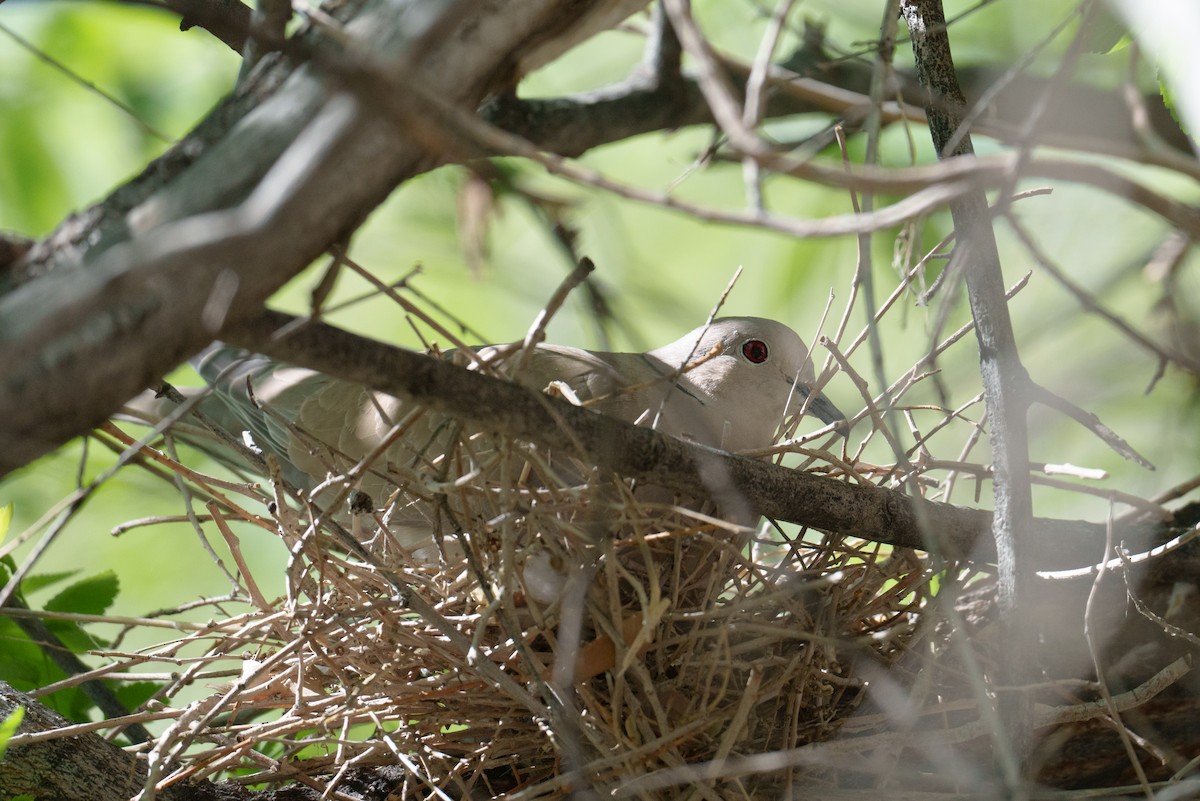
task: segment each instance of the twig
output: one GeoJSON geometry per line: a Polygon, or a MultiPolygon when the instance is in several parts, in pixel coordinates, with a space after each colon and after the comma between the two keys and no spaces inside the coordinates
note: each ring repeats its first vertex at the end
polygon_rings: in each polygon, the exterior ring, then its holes
{"type": "Polygon", "coordinates": [[[144,132],[168,144],[174,143],[174,138],[155,128],[142,118],[135,109],[81,76],[65,64],[51,56],[4,24],[0,23],[0,31],[18,45],[49,66],[65,75],[67,79],[80,85],[87,91],[93,92],[126,115],[144,132]]]}
{"type": "MultiPolygon", "coordinates": [[[[1096,641],[1096,608],[1100,587],[1106,574],[1105,566],[1106,562],[1102,562],[1095,574],[1089,590],[1084,610],[1083,631],[1095,673],[1101,698],[1108,710],[1129,762],[1148,800],[1153,799],[1154,794],[1149,786],[1147,777],[1131,740],[1130,734],[1122,720],[1110,691],[1103,667],[1100,661],[1099,648],[1096,641]]],[[[1106,560],[1113,547],[1113,520],[1110,508],[1103,554],[1106,560]]]]}
{"type": "Polygon", "coordinates": [[[1102,423],[1096,415],[1083,409],[1035,382],[1031,382],[1029,389],[1033,400],[1061,412],[1091,431],[1113,450],[1124,458],[1132,461],[1149,470],[1154,470],[1155,466],[1143,457],[1122,438],[1102,423]]]}
{"type": "Polygon", "coordinates": [[[1168,541],[1146,551],[1130,555],[1123,545],[1120,555],[1101,563],[1070,570],[1045,570],[1038,573],[1039,577],[1057,580],[1067,580],[1093,576],[1102,570],[1112,570],[1154,560],[1161,563],[1167,561],[1163,558],[1174,553],[1200,538],[1200,525],[1168,541]]]}
{"type": "Polygon", "coordinates": [[[563,280],[538,314],[523,340],[521,351],[514,375],[521,375],[527,366],[534,350],[545,338],[545,329],[551,318],[561,307],[570,293],[585,281],[595,268],[591,259],[584,257],[570,274],[563,280]]]}
{"type": "MultiPolygon", "coordinates": [[[[761,121],[765,107],[765,90],[768,76],[776,48],[795,0],[779,0],[762,38],[745,87],[745,100],[742,115],[742,123],[749,129],[757,128],[761,121]]],[[[765,210],[762,192],[761,172],[759,162],[753,158],[747,157],[742,160],[744,180],[750,207],[760,212],[765,210]]]]}
{"type": "MultiPolygon", "coordinates": [[[[1122,573],[1126,586],[1126,595],[1134,604],[1139,613],[1159,627],[1168,635],[1189,642],[1195,647],[1200,647],[1200,636],[1192,632],[1172,624],[1168,620],[1154,612],[1136,592],[1131,580],[1132,572],[1132,565],[1127,559],[1128,554],[1122,548],[1116,547],[1116,553],[1121,559],[1123,569],[1122,573]]],[[[1184,593],[1195,591],[1194,585],[1184,593]]],[[[1177,584],[1175,592],[1181,591],[1181,587],[1177,584]]]]}
{"type": "MultiPolygon", "coordinates": [[[[1033,535],[1031,490],[1026,466],[1028,462],[1026,371],[1020,362],[1007,305],[1000,262],[986,197],[981,189],[951,201],[950,208],[958,240],[956,256],[964,264],[968,296],[981,353],[980,369],[990,421],[996,503],[993,531],[998,558],[998,605],[1007,631],[998,683],[1015,688],[1026,683],[1032,668],[1028,656],[1036,651],[1035,634],[1021,606],[1031,594],[1025,588],[1034,580],[1030,557],[1033,535]]],[[[962,134],[958,145],[949,151],[945,147],[962,128],[965,101],[957,82],[940,0],[902,0],[902,12],[910,30],[919,75],[926,90],[929,127],[940,158],[950,159],[974,153],[969,134],[962,134]]],[[[1000,700],[1001,717],[1007,731],[996,735],[998,762],[1005,785],[1012,798],[1025,798],[1023,779],[1024,763],[1032,751],[1032,702],[1021,693],[1007,693],[1000,700]]]]}
{"type": "Polygon", "coordinates": [[[1194,374],[1200,374],[1200,364],[1183,353],[1170,350],[1156,343],[1132,327],[1128,322],[1102,306],[1078,284],[1067,276],[1048,256],[1014,215],[1006,214],[1004,218],[1022,243],[1044,272],[1056,281],[1074,297],[1085,310],[1102,318],[1132,341],[1164,362],[1174,363],[1194,374]]]}

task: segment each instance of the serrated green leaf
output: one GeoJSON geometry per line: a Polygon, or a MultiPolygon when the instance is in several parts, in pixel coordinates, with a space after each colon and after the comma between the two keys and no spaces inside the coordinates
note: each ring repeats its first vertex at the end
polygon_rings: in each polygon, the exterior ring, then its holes
{"type": "Polygon", "coordinates": [[[50,611],[100,615],[107,610],[115,598],[119,588],[119,581],[115,573],[109,570],[75,582],[48,601],[44,608],[50,611]]]}
{"type": "Polygon", "coordinates": [[[79,570],[71,570],[55,573],[41,574],[29,576],[21,582],[21,590],[26,595],[30,595],[44,588],[77,575],[79,570]]]}
{"type": "Polygon", "coordinates": [[[1091,22],[1083,33],[1083,47],[1086,52],[1101,54],[1109,54],[1120,50],[1128,46],[1131,40],[1129,29],[1120,18],[1107,9],[1101,8],[1093,16],[1091,22]]]}
{"type": "Polygon", "coordinates": [[[0,722],[0,761],[4,758],[8,743],[11,738],[16,732],[23,719],[25,711],[23,707],[17,707],[13,712],[8,715],[3,722],[0,722]]]}
{"type": "Polygon", "coordinates": [[[21,691],[29,691],[48,683],[47,667],[52,665],[41,650],[31,641],[13,620],[0,617],[0,679],[21,691]]]}
{"type": "Polygon", "coordinates": [[[1163,80],[1161,70],[1158,75],[1158,81],[1159,91],[1165,107],[1181,130],[1190,135],[1190,131],[1186,125],[1184,120],[1179,113],[1173,100],[1173,95],[1170,88],[1167,83],[1163,80]]]}

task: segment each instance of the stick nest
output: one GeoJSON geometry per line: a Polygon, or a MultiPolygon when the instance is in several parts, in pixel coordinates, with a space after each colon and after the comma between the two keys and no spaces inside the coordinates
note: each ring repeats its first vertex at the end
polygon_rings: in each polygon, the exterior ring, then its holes
{"type": "MultiPolygon", "coordinates": [[[[559,798],[586,787],[646,798],[676,798],[682,782],[702,796],[780,790],[796,778],[788,766],[716,776],[704,772],[717,760],[780,752],[830,737],[861,700],[861,664],[893,662],[911,637],[930,594],[923,562],[915,554],[808,532],[739,528],[696,499],[678,498],[557,460],[530,444],[479,433],[460,437],[442,458],[392,477],[402,492],[423,508],[436,535],[419,559],[369,513],[323,516],[276,485],[270,519],[243,513],[246,521],[274,531],[288,547],[285,596],[269,601],[239,559],[249,612],[211,623],[155,652],[158,658],[187,659],[187,667],[165,696],[233,665],[238,675],[184,708],[157,741],[150,759],[162,786],[180,778],[229,778],[257,787],[296,780],[326,791],[361,767],[400,766],[403,779],[392,798],[463,797],[517,792],[521,798],[559,798]]],[[[234,513],[244,503],[190,472],[190,482],[220,499],[208,506],[237,559],[240,538],[234,513]]]]}

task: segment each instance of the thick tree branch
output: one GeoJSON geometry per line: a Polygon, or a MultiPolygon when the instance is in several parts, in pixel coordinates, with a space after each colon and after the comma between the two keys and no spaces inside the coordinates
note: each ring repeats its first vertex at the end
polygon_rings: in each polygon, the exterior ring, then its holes
{"type": "MultiPolygon", "coordinates": [[[[130,397],[205,344],[223,319],[235,320],[254,312],[274,290],[355,226],[402,181],[440,161],[441,151],[429,152],[430,127],[418,125],[398,136],[394,119],[381,118],[359,94],[331,93],[328,72],[312,62],[293,68],[282,58],[245,91],[259,96],[218,110],[191,152],[177,149],[172,158],[177,171],[169,182],[139,181],[81,221],[92,234],[61,249],[62,239],[42,250],[44,279],[29,281],[0,299],[0,400],[9,434],[0,462],[0,475],[22,465],[93,426],[130,397]]],[[[539,0],[511,9],[471,3],[451,3],[449,22],[436,15],[445,5],[414,0],[401,8],[376,0],[347,4],[346,30],[360,47],[391,67],[393,80],[413,82],[451,105],[473,111],[485,97],[510,84],[519,73],[555,56],[578,37],[641,4],[642,0],[539,0]],[[432,29],[437,42],[422,39],[432,29]]],[[[302,42],[314,54],[339,54],[341,47],[314,29],[302,42]]]]}
{"type": "MultiPolygon", "coordinates": [[[[535,394],[513,384],[316,322],[299,325],[294,317],[268,311],[222,331],[223,339],[278,360],[331,374],[412,401],[476,425],[555,448],[573,451],[581,447],[590,464],[687,494],[705,486],[718,499],[731,489],[762,515],[828,531],[906,547],[926,548],[926,533],[919,526],[914,504],[920,503],[933,534],[950,547],[949,556],[990,561],[995,557],[990,538],[991,512],[911,499],[900,491],[826,478],[692,444],[570,405],[566,401],[535,394]]],[[[1098,561],[1104,538],[1104,526],[1080,521],[1038,519],[1035,551],[1040,569],[1077,567],[1098,561]]],[[[1135,551],[1165,536],[1159,528],[1148,525],[1123,529],[1121,535],[1135,551]]]]}
{"type": "MultiPolygon", "coordinates": [[[[668,84],[642,66],[623,82],[594,91],[564,97],[519,99],[514,93],[499,97],[482,110],[485,119],[554,153],[575,157],[593,148],[646,133],[715,122],[693,71],[668,84]]],[[[1191,144],[1157,94],[1140,97],[1153,132],[1174,151],[1161,154],[1144,142],[1133,124],[1128,106],[1119,92],[1075,84],[1061,88],[1038,131],[1040,144],[1108,155],[1168,167],[1179,167],[1179,154],[1192,158],[1191,144]]],[[[820,29],[810,29],[803,46],[772,71],[764,118],[818,113],[841,118],[852,131],[862,122],[870,105],[871,64],[863,61],[827,57],[820,29]]],[[[988,93],[986,112],[973,121],[972,132],[1019,145],[1028,107],[1049,90],[1051,80],[1031,75],[1008,76],[1000,70],[982,66],[959,70],[967,103],[972,108],[988,93]],[[997,80],[1004,80],[1001,91],[994,91],[997,80]]],[[[917,77],[897,71],[898,83],[884,107],[883,120],[891,123],[904,118],[925,123],[924,98],[917,77]],[[904,104],[892,102],[898,96],[904,104]]],[[[725,57],[722,62],[730,80],[741,90],[750,74],[750,65],[725,57]]]]}
{"type": "MultiPolygon", "coordinates": [[[[0,792],[8,799],[25,794],[34,798],[103,801],[127,801],[141,790],[146,768],[136,757],[93,733],[42,740],[23,745],[17,740],[0,763],[0,792]]],[[[18,736],[54,731],[70,726],[70,722],[32,698],[0,681],[0,720],[6,719],[17,708],[24,708],[24,719],[17,731],[18,736]]],[[[194,798],[193,791],[212,785],[183,784],[162,791],[158,797],[164,801],[194,798]]]]}

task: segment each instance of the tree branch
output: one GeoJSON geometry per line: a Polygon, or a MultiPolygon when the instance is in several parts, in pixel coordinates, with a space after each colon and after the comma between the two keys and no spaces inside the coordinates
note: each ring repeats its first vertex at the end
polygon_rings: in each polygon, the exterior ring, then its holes
{"type": "MultiPolygon", "coordinates": [[[[37,248],[43,278],[28,281],[0,299],[0,403],[10,435],[0,458],[1,476],[94,426],[133,395],[208,342],[223,319],[236,320],[256,311],[272,292],[360,222],[398,184],[441,160],[440,152],[428,150],[432,120],[398,134],[394,119],[382,116],[358,93],[331,93],[327,68],[280,58],[200,128],[199,136],[170,154],[171,179],[164,182],[151,172],[119,192],[37,248]]],[[[642,4],[645,0],[537,0],[514,10],[470,3],[454,3],[446,27],[420,13],[397,13],[394,3],[360,0],[346,5],[347,23],[363,33],[354,43],[391,67],[391,79],[418,84],[450,105],[474,111],[484,97],[511,83],[520,72],[552,58],[577,38],[642,4]],[[437,42],[422,41],[428,29],[437,32],[437,42]]],[[[327,59],[356,57],[342,51],[337,39],[313,28],[296,45],[327,59]]]]}
{"type": "MultiPolygon", "coordinates": [[[[4,720],[18,708],[24,708],[24,718],[4,759],[0,761],[0,791],[9,798],[27,794],[31,797],[69,800],[126,801],[139,793],[145,775],[145,766],[135,756],[94,734],[42,740],[22,745],[19,736],[58,730],[70,726],[70,722],[31,697],[17,691],[0,680],[0,720],[4,720]]],[[[210,785],[206,782],[199,785],[185,783],[165,789],[158,796],[163,801],[176,801],[196,797],[190,793],[197,788],[210,785]]]]}
{"type": "MultiPolygon", "coordinates": [[[[718,500],[731,491],[762,515],[827,531],[905,547],[926,549],[929,534],[948,545],[950,557],[990,561],[996,557],[990,540],[991,512],[910,498],[903,492],[822,477],[690,443],[579,408],[559,399],[543,396],[510,383],[316,322],[269,311],[225,329],[221,335],[229,342],[283,362],[306,367],[400,397],[484,428],[571,452],[581,447],[589,464],[690,495],[702,486],[718,500]],[[931,529],[922,532],[914,505],[919,503],[931,529]]],[[[1039,538],[1032,548],[1040,569],[1079,567],[1100,560],[1105,526],[1086,522],[1040,518],[1035,522],[1039,538]]],[[[1169,535],[1158,525],[1124,527],[1120,532],[1133,551],[1147,548],[1169,535]]]]}
{"type": "MultiPolygon", "coordinates": [[[[981,188],[959,196],[949,203],[957,240],[953,257],[963,269],[980,352],[980,371],[988,413],[996,505],[992,528],[998,567],[998,606],[1008,635],[997,683],[1010,687],[1026,686],[1036,674],[1034,628],[1021,618],[1028,605],[1037,561],[1030,552],[1033,546],[1032,495],[1028,470],[1029,456],[1026,418],[1029,405],[1029,376],[1020,361],[1008,309],[1002,270],[986,195],[981,188]]],[[[941,160],[974,154],[970,133],[963,126],[966,104],[955,73],[941,0],[902,0],[901,9],[910,31],[918,72],[927,93],[926,107],[931,135],[941,160]]],[[[999,708],[1019,764],[997,756],[1009,792],[1022,796],[1020,771],[1033,746],[1032,702],[1021,693],[1010,693],[999,708]]]]}
{"type": "Polygon", "coordinates": [[[245,47],[248,33],[251,23],[251,10],[239,0],[162,0],[161,5],[180,15],[180,31],[186,31],[193,27],[199,27],[206,30],[231,48],[234,52],[241,53],[245,47]]]}
{"type": "MultiPolygon", "coordinates": [[[[574,157],[596,147],[646,133],[715,122],[694,71],[687,71],[670,83],[643,65],[625,81],[601,89],[566,97],[519,99],[514,93],[495,98],[480,112],[487,121],[555,153],[574,157]]],[[[1038,130],[1040,144],[1102,154],[1177,169],[1182,165],[1178,153],[1192,159],[1191,144],[1157,94],[1142,96],[1153,131],[1173,150],[1161,155],[1145,143],[1133,126],[1127,104],[1119,92],[1073,84],[1058,89],[1054,103],[1038,130]]],[[[824,51],[823,30],[809,25],[802,47],[771,70],[764,117],[773,118],[804,114],[830,114],[845,121],[850,131],[862,123],[870,103],[871,64],[863,61],[831,58],[824,51]]],[[[1028,106],[1048,91],[1051,81],[1032,75],[1009,76],[994,68],[981,66],[959,70],[967,103],[974,108],[1003,76],[1005,88],[988,96],[987,113],[972,121],[972,131],[1011,144],[1019,144],[1028,106]]],[[[924,99],[917,77],[897,70],[895,93],[903,103],[885,102],[883,120],[891,123],[905,118],[925,123],[924,99]]],[[[752,66],[723,55],[720,62],[732,83],[742,91],[752,66]]]]}

